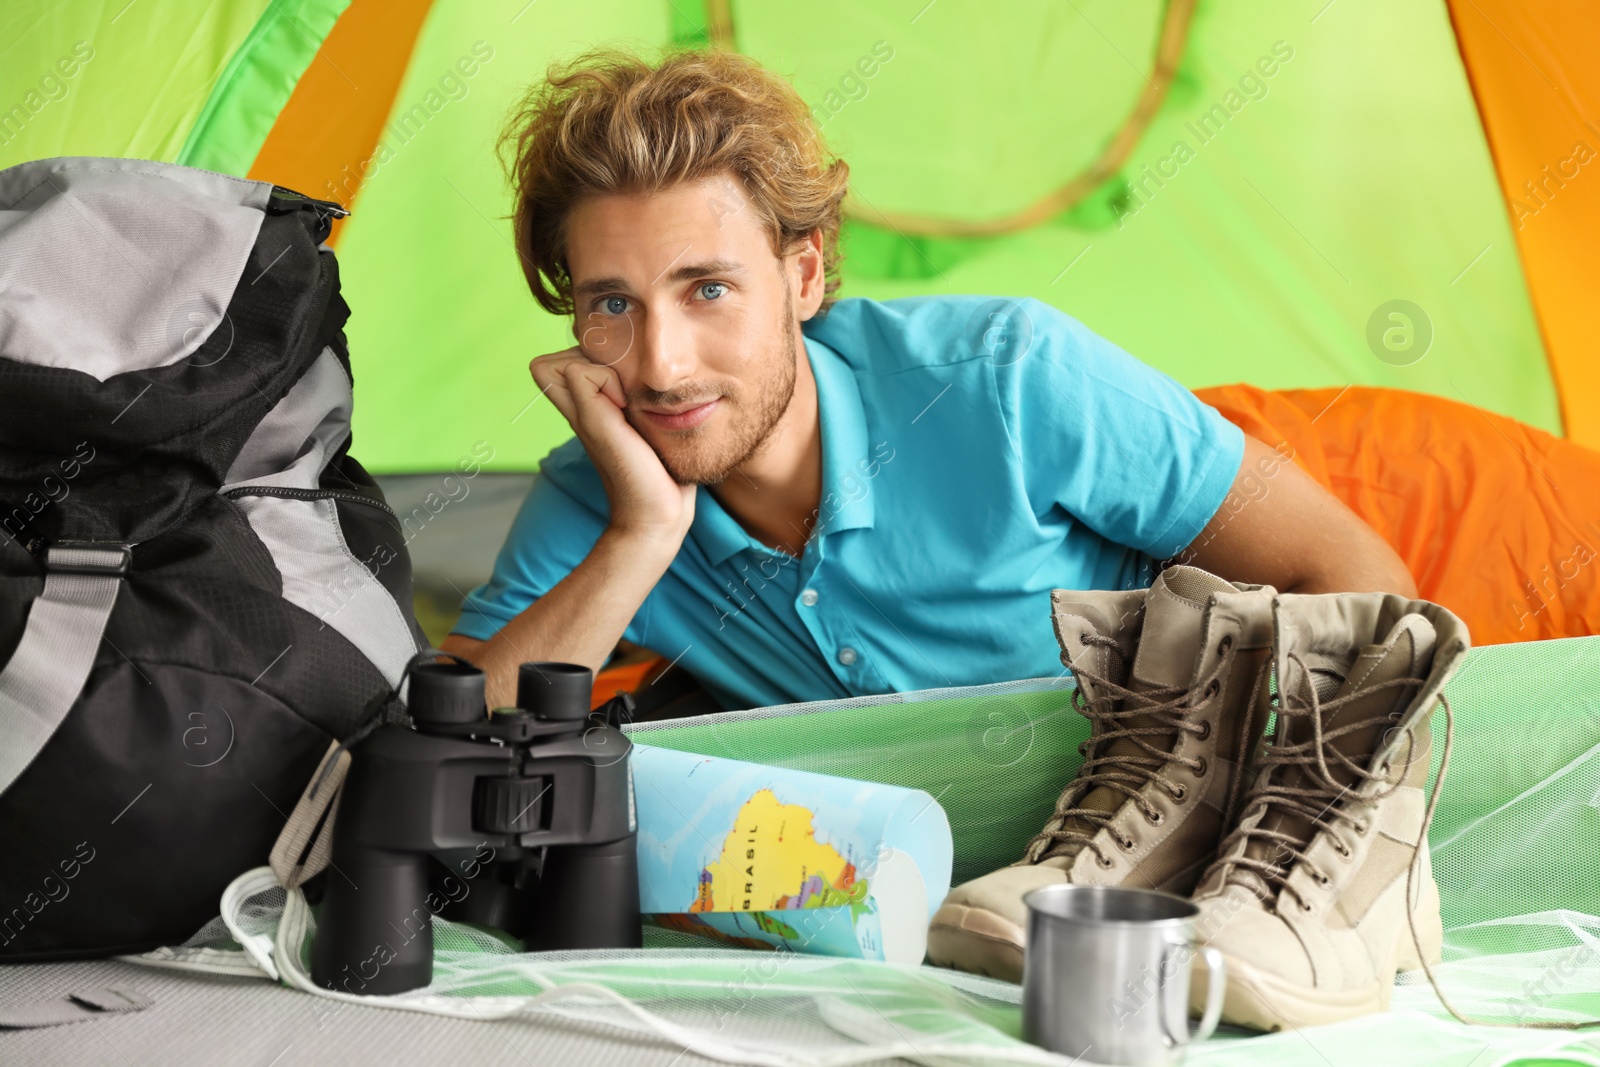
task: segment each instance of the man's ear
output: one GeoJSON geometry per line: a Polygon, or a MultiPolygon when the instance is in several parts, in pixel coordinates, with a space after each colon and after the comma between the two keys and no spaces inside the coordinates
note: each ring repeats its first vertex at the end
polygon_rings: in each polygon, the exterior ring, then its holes
{"type": "Polygon", "coordinates": [[[790,255],[798,274],[796,288],[796,310],[800,321],[806,321],[815,316],[823,301],[825,282],[822,233],[820,229],[815,229],[804,237],[790,255]]]}

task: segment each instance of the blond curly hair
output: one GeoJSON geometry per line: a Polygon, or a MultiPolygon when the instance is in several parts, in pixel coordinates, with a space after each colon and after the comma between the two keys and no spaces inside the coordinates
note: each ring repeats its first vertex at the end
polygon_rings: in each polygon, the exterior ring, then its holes
{"type": "Polygon", "coordinates": [[[829,153],[809,109],[789,82],[744,55],[725,51],[668,49],[655,67],[630,51],[599,49],[548,69],[546,81],[535,84],[511,111],[497,145],[515,200],[515,246],[532,295],[545,310],[562,315],[573,313],[572,282],[566,257],[565,224],[574,205],[587,195],[615,193],[651,193],[727,171],[737,178],[769,231],[775,255],[784,255],[815,230],[822,231],[824,298],[819,314],[826,314],[840,285],[838,239],[849,166],[829,153]]]}

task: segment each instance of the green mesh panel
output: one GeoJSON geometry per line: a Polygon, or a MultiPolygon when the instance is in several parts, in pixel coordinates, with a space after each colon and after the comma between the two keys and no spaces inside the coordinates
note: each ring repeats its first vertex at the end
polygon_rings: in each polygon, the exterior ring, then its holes
{"type": "MultiPolygon", "coordinates": [[[[1600,915],[1600,888],[1591,865],[1573,865],[1573,849],[1592,837],[1600,788],[1600,637],[1473,648],[1446,691],[1456,717],[1451,763],[1430,836],[1447,928],[1557,907],[1600,915]]],[[[939,798],[953,827],[956,882],[1015,860],[1081,762],[1075,746],[1089,735],[1088,722],[1069,707],[1070,679],[1041,679],[959,690],[931,690],[904,703],[869,697],[718,715],[634,727],[639,740],[652,745],[920,788],[939,798]]],[[[1435,712],[1434,770],[1443,756],[1444,714],[1435,712]]]]}
{"type": "MultiPolygon", "coordinates": [[[[1584,939],[1600,933],[1600,899],[1594,845],[1600,802],[1600,637],[1473,648],[1446,690],[1454,718],[1450,765],[1429,836],[1449,948],[1441,983],[1458,1008],[1479,1018],[1600,1016],[1600,954],[1584,939]]],[[[873,698],[761,710],[634,728],[650,744],[913,786],[939,796],[953,827],[956,883],[1012,861],[1045,820],[1059,790],[1081,761],[1075,746],[1088,735],[1088,723],[1069,708],[1066,680],[1044,680],[912,695],[909,703],[875,703],[873,698]]],[[[1420,976],[1406,978],[1395,997],[1424,1011],[1443,1012],[1420,976]]],[[[1444,754],[1445,713],[1434,715],[1434,783],[1444,754]]]]}

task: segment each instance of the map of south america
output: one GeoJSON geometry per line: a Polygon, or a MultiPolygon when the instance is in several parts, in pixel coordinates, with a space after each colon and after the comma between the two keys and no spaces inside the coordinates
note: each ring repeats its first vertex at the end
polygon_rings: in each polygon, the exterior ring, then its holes
{"type": "Polygon", "coordinates": [[[718,858],[702,869],[695,898],[687,909],[692,912],[763,911],[865,904],[868,880],[859,876],[853,863],[830,845],[815,840],[813,813],[803,805],[782,803],[771,789],[762,789],[752,794],[739,810],[718,858]]]}

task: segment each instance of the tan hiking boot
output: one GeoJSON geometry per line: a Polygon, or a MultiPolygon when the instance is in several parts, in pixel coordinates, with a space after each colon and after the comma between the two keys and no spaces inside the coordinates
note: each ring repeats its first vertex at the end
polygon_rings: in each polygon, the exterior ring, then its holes
{"type": "Polygon", "coordinates": [[[1017,863],[958,886],[949,894],[929,925],[928,952],[930,962],[1014,981],[1021,980],[1026,922],[1023,894],[1037,887],[1059,883],[1122,885],[1188,894],[1215,855],[1230,803],[1243,793],[1239,753],[1249,754],[1265,725],[1273,589],[1262,586],[1239,586],[1192,567],[1167,567],[1148,591],[1052,591],[1052,617],[1063,660],[1078,681],[1073,705],[1092,722],[1081,768],[1061,794],[1053,815],[1017,863]]]}
{"type": "MultiPolygon", "coordinates": [[[[1258,756],[1236,825],[1192,898],[1202,910],[1196,924],[1205,943],[1220,950],[1226,959],[1227,987],[1222,1020],[1268,1031],[1319,1025],[1387,1008],[1397,969],[1419,967],[1410,923],[1413,919],[1429,963],[1438,961],[1442,937],[1438,891],[1428,861],[1425,790],[1430,766],[1430,717],[1441,691],[1469,648],[1466,626],[1440,606],[1381,592],[1356,594],[1280,595],[1275,599],[1275,661],[1279,692],[1276,725],[1258,756]]],[[[1198,972],[1190,1006],[1204,1004],[1206,980],[1198,972]]]]}

